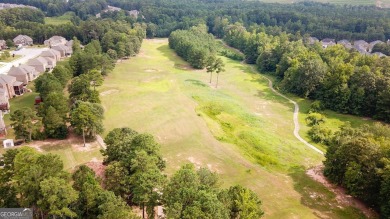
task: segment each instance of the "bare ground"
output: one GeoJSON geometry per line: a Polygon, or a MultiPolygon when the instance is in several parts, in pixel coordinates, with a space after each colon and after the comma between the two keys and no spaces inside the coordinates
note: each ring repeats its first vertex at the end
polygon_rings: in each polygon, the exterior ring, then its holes
{"type": "Polygon", "coordinates": [[[306,174],[316,181],[322,184],[328,189],[334,193],[335,193],[338,204],[344,206],[349,206],[354,207],[360,210],[364,213],[366,217],[371,218],[379,218],[379,216],[377,212],[367,206],[361,201],[360,200],[355,198],[350,195],[348,195],[345,189],[329,182],[323,174],[324,165],[320,165],[315,167],[311,168],[306,171],[306,174]]]}

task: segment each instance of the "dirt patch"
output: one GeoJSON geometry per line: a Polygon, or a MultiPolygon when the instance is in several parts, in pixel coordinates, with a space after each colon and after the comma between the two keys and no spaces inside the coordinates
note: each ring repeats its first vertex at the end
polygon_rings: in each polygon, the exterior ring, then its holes
{"type": "Polygon", "coordinates": [[[120,91],[116,89],[111,89],[100,93],[101,96],[104,96],[109,95],[120,91]]]}
{"type": "Polygon", "coordinates": [[[329,182],[323,174],[324,165],[319,165],[306,171],[306,174],[316,181],[322,184],[328,189],[334,193],[335,193],[338,204],[346,206],[351,206],[356,208],[360,210],[369,218],[377,218],[380,216],[374,210],[368,207],[361,201],[347,194],[346,190],[343,188],[339,186],[333,184],[329,182]]]}
{"type": "Polygon", "coordinates": [[[93,159],[89,162],[85,164],[87,166],[92,169],[95,173],[97,177],[98,177],[104,181],[105,177],[105,171],[106,167],[107,166],[103,165],[102,161],[100,161],[96,158],[91,158],[93,159]]]}
{"type": "Polygon", "coordinates": [[[166,38],[156,38],[152,39],[145,39],[145,41],[149,41],[159,43],[165,43],[169,40],[166,38]]]}
{"type": "Polygon", "coordinates": [[[144,69],[144,71],[150,73],[154,72],[158,72],[158,70],[156,69],[144,69]]]}
{"type": "Polygon", "coordinates": [[[197,169],[199,169],[202,165],[202,163],[197,160],[193,157],[188,157],[187,160],[194,164],[197,169]]]}

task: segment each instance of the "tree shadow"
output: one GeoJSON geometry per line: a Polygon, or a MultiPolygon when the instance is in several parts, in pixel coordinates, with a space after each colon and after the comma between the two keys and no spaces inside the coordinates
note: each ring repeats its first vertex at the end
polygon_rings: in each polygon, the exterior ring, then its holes
{"type": "Polygon", "coordinates": [[[192,79],[188,79],[184,81],[189,82],[194,85],[202,87],[207,87],[207,85],[202,82],[198,80],[192,79]]]}
{"type": "Polygon", "coordinates": [[[179,56],[176,54],[174,50],[170,49],[168,45],[163,45],[159,47],[156,49],[160,52],[167,58],[174,63],[174,68],[181,70],[188,71],[194,70],[190,65],[179,56]]]}

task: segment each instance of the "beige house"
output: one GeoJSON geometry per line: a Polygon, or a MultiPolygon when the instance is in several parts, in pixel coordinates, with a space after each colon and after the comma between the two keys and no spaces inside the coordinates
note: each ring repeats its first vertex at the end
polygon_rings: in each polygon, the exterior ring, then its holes
{"type": "Polygon", "coordinates": [[[4,112],[0,111],[0,136],[4,137],[7,133],[6,131],[6,127],[3,116],[3,113],[4,112]]]}
{"type": "Polygon", "coordinates": [[[50,71],[55,68],[56,64],[56,59],[51,58],[47,57],[43,57],[47,60],[48,66],[48,70],[50,71]]]}
{"type": "Polygon", "coordinates": [[[32,45],[33,43],[33,42],[32,38],[26,35],[19,35],[13,39],[14,44],[17,45],[24,45],[22,46],[32,45]]]}
{"type": "Polygon", "coordinates": [[[5,40],[0,40],[0,50],[7,49],[8,48],[5,40]]]}
{"type": "Polygon", "coordinates": [[[49,50],[44,51],[39,55],[42,57],[47,58],[45,57],[51,58],[57,61],[59,61],[61,58],[61,53],[58,51],[53,49],[49,49],[49,50]]]}
{"type": "Polygon", "coordinates": [[[50,70],[50,67],[48,62],[45,58],[41,57],[36,57],[38,58],[30,59],[27,63],[27,65],[34,67],[37,72],[42,73],[46,71],[46,70],[50,70]]]}
{"type": "Polygon", "coordinates": [[[8,75],[16,78],[16,80],[21,82],[25,85],[27,85],[29,81],[28,73],[27,72],[24,68],[12,66],[10,70],[8,71],[8,75]]]}
{"type": "Polygon", "coordinates": [[[68,42],[67,41],[64,37],[60,36],[53,36],[47,40],[44,41],[44,45],[51,47],[51,46],[64,45],[68,42]]]}
{"type": "Polygon", "coordinates": [[[1,74],[0,77],[0,88],[4,89],[5,92],[7,92],[9,98],[11,98],[15,96],[14,83],[16,82],[16,78],[12,76],[1,74]]]}
{"type": "Polygon", "coordinates": [[[8,111],[10,108],[8,92],[5,89],[1,88],[0,89],[0,111],[8,111]]]}
{"type": "Polygon", "coordinates": [[[39,76],[39,72],[36,71],[34,67],[23,64],[23,65],[18,66],[22,68],[26,71],[28,75],[28,79],[29,81],[33,81],[35,79],[39,76]]]}
{"type": "Polygon", "coordinates": [[[56,45],[58,46],[53,46],[52,49],[59,51],[61,55],[61,57],[65,57],[69,56],[73,53],[72,48],[64,45],[56,45]]]}

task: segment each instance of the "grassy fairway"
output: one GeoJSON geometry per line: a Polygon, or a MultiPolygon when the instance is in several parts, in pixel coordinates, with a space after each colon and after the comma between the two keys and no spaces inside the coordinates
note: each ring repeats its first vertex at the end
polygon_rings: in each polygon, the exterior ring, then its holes
{"type": "Polygon", "coordinates": [[[55,17],[45,17],[45,24],[57,25],[61,25],[69,23],[71,23],[70,18],[71,20],[71,14],[69,13],[65,13],[64,15],[55,17]]]}
{"type": "Polygon", "coordinates": [[[162,145],[162,150],[167,162],[167,174],[171,174],[184,163],[191,162],[199,166],[206,166],[219,173],[225,187],[238,183],[249,187],[258,193],[263,201],[263,207],[267,218],[313,218],[318,215],[334,218],[357,218],[358,216],[352,208],[338,208],[334,195],[321,185],[308,178],[304,171],[309,166],[320,164],[323,158],[294,138],[292,118],[293,106],[271,92],[266,83],[258,74],[249,73],[250,68],[235,61],[224,59],[226,72],[220,74],[220,86],[216,89],[208,83],[209,75],[200,70],[193,70],[168,47],[167,40],[145,40],[140,54],[136,57],[118,64],[113,72],[108,76],[100,89],[102,102],[106,111],[104,124],[106,133],[114,128],[126,126],[142,132],[148,132],[154,135],[162,145]]]}

